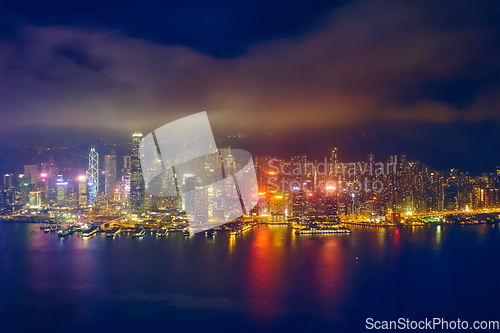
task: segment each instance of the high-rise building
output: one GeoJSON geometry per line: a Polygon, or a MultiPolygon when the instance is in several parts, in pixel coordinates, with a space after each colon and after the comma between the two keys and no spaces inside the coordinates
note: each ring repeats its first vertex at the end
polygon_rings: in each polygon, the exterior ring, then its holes
{"type": "Polygon", "coordinates": [[[131,166],[131,156],[124,156],[124,159],[122,173],[130,172],[131,166]]]}
{"type": "Polygon", "coordinates": [[[93,207],[95,204],[98,196],[99,190],[99,169],[98,154],[95,150],[95,147],[92,146],[89,155],[89,168],[86,173],[86,176],[88,180],[89,190],[88,201],[89,199],[89,207],[93,207]]]}
{"type": "Polygon", "coordinates": [[[57,194],[57,205],[60,206],[66,206],[67,202],[66,201],[68,182],[64,181],[62,175],[58,175],[56,180],[57,194]]]}
{"type": "Polygon", "coordinates": [[[135,132],[132,136],[131,166],[130,189],[130,201],[131,213],[139,215],[144,212],[144,181],[141,168],[139,148],[141,142],[143,138],[143,134],[139,132],[135,132]]]}
{"type": "Polygon", "coordinates": [[[39,191],[33,191],[29,193],[29,205],[33,207],[37,207],[41,205],[41,192],[39,191]]]}
{"type": "Polygon", "coordinates": [[[24,172],[25,178],[30,185],[30,187],[33,191],[37,189],[38,175],[38,165],[25,165],[24,168],[24,172]]]}
{"type": "Polygon", "coordinates": [[[6,174],[4,175],[3,192],[4,193],[3,198],[3,203],[6,208],[9,208],[9,212],[11,207],[15,205],[15,181],[14,176],[11,172],[11,174],[6,174]]]}
{"type": "Polygon", "coordinates": [[[126,204],[128,203],[130,191],[131,166],[131,156],[124,156],[124,157],[121,182],[121,201],[126,204]]]}
{"type": "Polygon", "coordinates": [[[114,193],[116,186],[116,156],[114,150],[112,150],[110,155],[105,155],[105,195],[107,199],[114,199],[114,193]]]}
{"type": "Polygon", "coordinates": [[[20,174],[19,176],[18,183],[18,188],[15,199],[15,205],[18,206],[23,206],[28,203],[29,197],[28,195],[30,186],[29,180],[24,174],[20,174]]]}
{"type": "Polygon", "coordinates": [[[87,180],[86,176],[82,175],[78,177],[78,204],[81,208],[86,206],[88,202],[87,189],[87,180]]]}
{"type": "Polygon", "coordinates": [[[6,189],[14,186],[14,176],[11,172],[10,174],[5,174],[4,176],[4,180],[3,185],[4,189],[6,189]]]}

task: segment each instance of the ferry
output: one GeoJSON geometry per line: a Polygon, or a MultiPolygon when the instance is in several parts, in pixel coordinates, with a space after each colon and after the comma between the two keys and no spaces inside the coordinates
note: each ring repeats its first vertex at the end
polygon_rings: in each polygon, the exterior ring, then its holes
{"type": "Polygon", "coordinates": [[[246,231],[251,229],[254,225],[250,224],[248,224],[244,226],[235,230],[231,231],[231,233],[230,234],[235,236],[238,235],[239,235],[246,231]]]}
{"type": "Polygon", "coordinates": [[[121,233],[121,228],[115,228],[111,230],[106,233],[106,237],[113,237],[113,238],[117,236],[121,233]]]}
{"type": "Polygon", "coordinates": [[[345,228],[341,227],[342,228],[305,228],[298,230],[295,231],[296,234],[346,234],[351,233],[350,229],[345,228]]]}
{"type": "Polygon", "coordinates": [[[158,230],[156,234],[157,237],[165,237],[167,234],[168,230],[166,229],[164,230],[158,230]]]}
{"type": "Polygon", "coordinates": [[[143,237],[146,233],[145,229],[141,229],[140,231],[133,234],[132,236],[135,237],[143,237]]]}
{"type": "Polygon", "coordinates": [[[70,228],[66,228],[59,231],[58,234],[59,237],[63,237],[69,235],[70,235],[74,232],[74,228],[72,227],[68,227],[70,228]]]}
{"type": "Polygon", "coordinates": [[[92,227],[88,229],[82,229],[82,233],[81,234],[82,238],[87,238],[92,236],[96,234],[98,228],[96,227],[92,227]]]}
{"type": "Polygon", "coordinates": [[[189,229],[185,229],[183,232],[183,236],[188,237],[190,237],[194,235],[189,229]]]}

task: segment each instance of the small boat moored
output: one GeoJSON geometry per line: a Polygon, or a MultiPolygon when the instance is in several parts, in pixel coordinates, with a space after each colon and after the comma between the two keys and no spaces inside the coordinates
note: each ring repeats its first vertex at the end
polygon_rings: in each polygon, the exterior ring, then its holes
{"type": "Polygon", "coordinates": [[[146,233],[145,229],[141,229],[141,230],[137,232],[132,235],[134,237],[143,237],[146,233]]]}

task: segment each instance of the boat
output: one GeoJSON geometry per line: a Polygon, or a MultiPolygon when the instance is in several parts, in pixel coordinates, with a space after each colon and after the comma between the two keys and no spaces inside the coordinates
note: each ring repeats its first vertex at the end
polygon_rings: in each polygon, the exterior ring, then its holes
{"type": "Polygon", "coordinates": [[[92,227],[87,229],[82,229],[82,233],[81,234],[82,238],[87,238],[92,236],[96,234],[98,228],[96,227],[92,227]]]}
{"type": "Polygon", "coordinates": [[[61,237],[62,237],[72,234],[72,232],[73,232],[71,228],[67,228],[63,229],[58,232],[58,236],[61,237]]]}
{"type": "Polygon", "coordinates": [[[146,233],[145,229],[141,229],[140,231],[133,234],[132,236],[135,237],[143,237],[146,233]]]}
{"type": "Polygon", "coordinates": [[[192,232],[188,229],[184,229],[183,232],[183,236],[188,237],[192,236],[195,234],[191,233],[192,232]]]}
{"type": "Polygon", "coordinates": [[[113,237],[113,238],[117,236],[121,233],[121,228],[113,228],[113,229],[107,232],[106,233],[106,237],[113,237]]]}
{"type": "Polygon", "coordinates": [[[295,231],[296,234],[346,234],[351,233],[350,229],[344,228],[345,227],[334,228],[330,228],[326,227],[328,228],[305,228],[298,230],[295,231]]]}
{"type": "Polygon", "coordinates": [[[168,230],[166,229],[164,230],[158,230],[156,234],[157,237],[165,237],[167,234],[168,230]]]}
{"type": "Polygon", "coordinates": [[[235,236],[240,235],[244,232],[249,230],[254,226],[257,224],[248,224],[243,226],[240,225],[232,229],[232,230],[230,234],[235,236]]]}

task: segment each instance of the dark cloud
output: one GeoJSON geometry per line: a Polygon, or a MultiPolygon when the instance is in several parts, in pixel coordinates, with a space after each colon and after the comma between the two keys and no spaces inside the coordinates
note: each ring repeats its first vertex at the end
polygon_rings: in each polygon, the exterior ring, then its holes
{"type": "Polygon", "coordinates": [[[229,59],[219,59],[182,45],[162,45],[143,39],[131,38],[117,31],[91,30],[65,26],[25,27],[19,39],[1,42],[0,68],[2,121],[0,130],[13,130],[36,126],[53,128],[66,127],[147,132],[163,124],[185,115],[206,110],[215,129],[229,128],[246,132],[303,129],[322,129],[374,122],[413,122],[447,123],[458,121],[480,121],[499,118],[499,41],[498,14],[491,14],[491,3],[388,2],[368,1],[349,5],[335,12],[323,27],[297,37],[264,42],[253,45],[245,54],[229,59]]]}

